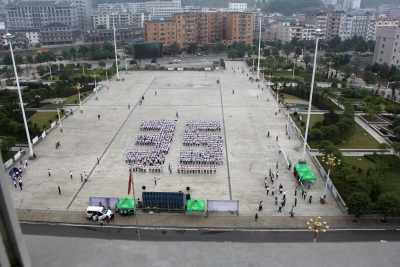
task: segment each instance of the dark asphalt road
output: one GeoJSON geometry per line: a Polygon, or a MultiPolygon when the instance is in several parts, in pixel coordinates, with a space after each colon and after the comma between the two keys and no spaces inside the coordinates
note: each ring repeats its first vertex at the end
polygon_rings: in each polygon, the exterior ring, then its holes
{"type": "MultiPolygon", "coordinates": [[[[140,230],[141,241],[185,241],[216,242],[241,242],[250,243],[273,242],[283,243],[288,242],[292,243],[309,242],[313,239],[313,233],[306,231],[217,231],[195,230],[140,230]]],[[[91,227],[81,226],[46,225],[42,224],[21,224],[23,234],[30,235],[41,235],[65,237],[95,238],[113,240],[137,240],[136,229],[132,228],[91,227]]],[[[318,238],[318,242],[379,242],[380,240],[393,241],[400,241],[400,231],[392,230],[330,230],[325,234],[320,234],[318,238]]]]}

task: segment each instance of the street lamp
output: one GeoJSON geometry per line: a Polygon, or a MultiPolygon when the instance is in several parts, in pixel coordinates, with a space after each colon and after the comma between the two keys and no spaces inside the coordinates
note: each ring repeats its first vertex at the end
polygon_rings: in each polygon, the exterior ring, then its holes
{"type": "Polygon", "coordinates": [[[261,37],[261,18],[260,21],[260,27],[259,36],[259,40],[258,55],[258,60],[257,75],[257,79],[259,79],[260,65],[260,53],[261,37]]]}
{"type": "Polygon", "coordinates": [[[94,88],[96,95],[96,100],[98,96],[97,95],[97,85],[96,80],[98,76],[98,74],[95,74],[95,73],[91,75],[94,79],[95,81],[95,88],[94,88]]]}
{"type": "Polygon", "coordinates": [[[125,63],[126,75],[127,73],[127,55],[125,52],[125,63]]]}
{"type": "Polygon", "coordinates": [[[292,80],[294,80],[294,75],[296,63],[296,61],[297,60],[293,59],[293,65],[294,63],[293,68],[292,80]]]}
{"type": "Polygon", "coordinates": [[[118,63],[117,54],[116,37],[116,30],[114,18],[115,18],[116,13],[111,13],[113,16],[113,27],[114,39],[115,55],[116,71],[117,77],[117,81],[121,80],[120,79],[118,69],[118,63]]]}
{"type": "Polygon", "coordinates": [[[109,90],[108,76],[107,66],[104,67],[104,68],[106,72],[106,76],[107,86],[107,90],[109,90]]]}
{"type": "Polygon", "coordinates": [[[63,132],[62,127],[61,119],[60,118],[60,113],[59,106],[61,103],[61,99],[60,101],[57,97],[56,99],[52,101],[52,104],[56,105],[58,114],[59,121],[60,127],[60,132],[63,132]]]}
{"type": "Polygon", "coordinates": [[[268,73],[267,78],[269,79],[268,86],[268,92],[267,101],[269,101],[270,91],[270,86],[272,77],[272,73],[268,73]]]}
{"type": "Polygon", "coordinates": [[[313,219],[310,219],[309,222],[307,222],[308,229],[310,230],[314,229],[314,239],[313,243],[316,243],[316,240],[318,236],[318,234],[321,230],[324,234],[329,228],[329,227],[326,222],[321,222],[321,217],[318,217],[316,221],[314,223],[313,219]],[[326,228],[324,229],[320,230],[322,229],[320,228],[326,228]]]}
{"type": "Polygon", "coordinates": [[[325,159],[325,156],[323,156],[321,161],[326,163],[328,167],[328,173],[327,176],[326,184],[324,192],[324,200],[326,197],[326,193],[328,184],[330,180],[330,169],[329,165],[330,166],[334,165],[332,166],[340,165],[341,163],[340,159],[337,159],[333,154],[329,154],[325,159]]]}
{"type": "Polygon", "coordinates": [[[52,81],[52,76],[51,65],[51,61],[49,60],[48,62],[49,68],[51,79],[52,81]]]}
{"type": "Polygon", "coordinates": [[[9,33],[6,34],[6,40],[7,38],[10,47],[10,51],[11,53],[14,70],[15,77],[18,91],[21,109],[22,114],[28,143],[30,154],[31,157],[34,157],[33,147],[31,141],[25,113],[24,106],[21,93],[18,75],[15,62],[12,46],[11,39],[12,39],[12,35],[9,33]]]}
{"type": "Polygon", "coordinates": [[[387,85],[385,93],[385,100],[387,97],[387,92],[389,88],[389,84],[398,82],[396,81],[392,81],[394,82],[388,82],[387,85]]]}
{"type": "Polygon", "coordinates": [[[75,86],[75,87],[78,91],[79,104],[80,112],[81,113],[83,113],[81,103],[80,91],[81,87],[80,83],[77,83],[75,86]]]}
{"type": "Polygon", "coordinates": [[[314,34],[316,37],[315,49],[313,67],[312,78],[311,85],[310,96],[308,108],[308,115],[306,124],[304,140],[302,156],[301,161],[305,162],[305,156],[307,141],[308,129],[309,125],[311,108],[312,104],[312,100],[314,83],[316,66],[317,52],[318,47],[318,43],[319,37],[320,37],[324,34],[323,33],[320,29],[317,29],[314,34]]]}
{"type": "Polygon", "coordinates": [[[330,77],[330,68],[332,64],[331,59],[329,63],[327,63],[329,67],[328,68],[328,81],[330,77]]]}
{"type": "Polygon", "coordinates": [[[82,60],[81,63],[83,71],[83,76],[85,76],[85,71],[84,66],[85,68],[85,60],[82,60]]]}

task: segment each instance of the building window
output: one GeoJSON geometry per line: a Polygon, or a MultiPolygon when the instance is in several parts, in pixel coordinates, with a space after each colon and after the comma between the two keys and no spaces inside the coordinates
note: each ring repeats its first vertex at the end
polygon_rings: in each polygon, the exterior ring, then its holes
{"type": "Polygon", "coordinates": [[[383,54],[383,51],[381,51],[381,54],[383,54]]]}
{"type": "Polygon", "coordinates": [[[380,62],[382,62],[382,58],[380,58],[380,62]]]}

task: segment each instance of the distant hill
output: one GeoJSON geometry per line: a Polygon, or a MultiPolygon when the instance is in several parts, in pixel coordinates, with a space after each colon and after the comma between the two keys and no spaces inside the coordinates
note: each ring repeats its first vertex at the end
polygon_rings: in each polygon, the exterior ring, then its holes
{"type": "Polygon", "coordinates": [[[400,1],[398,0],[362,0],[361,3],[361,7],[363,8],[368,7],[373,8],[377,8],[379,5],[384,4],[396,5],[400,5],[400,1]]]}
{"type": "Polygon", "coordinates": [[[262,5],[262,8],[263,12],[277,12],[281,13],[285,15],[291,15],[297,13],[305,13],[308,11],[325,9],[325,7],[321,1],[322,0],[271,0],[267,2],[268,3],[262,5]]]}
{"type": "MultiPolygon", "coordinates": [[[[248,6],[254,6],[256,2],[256,0],[240,0],[236,1],[230,0],[181,0],[182,2],[182,6],[197,6],[216,7],[220,8],[224,7],[228,7],[229,2],[235,2],[248,3],[248,6]]],[[[133,3],[137,2],[141,2],[152,1],[150,0],[92,0],[92,3],[93,7],[98,7],[96,6],[100,3],[120,3],[133,2],[133,3]]]]}

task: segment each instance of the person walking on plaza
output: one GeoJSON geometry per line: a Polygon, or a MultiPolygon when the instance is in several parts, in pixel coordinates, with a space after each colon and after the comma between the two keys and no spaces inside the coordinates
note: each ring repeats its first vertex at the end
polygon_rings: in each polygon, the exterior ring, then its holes
{"type": "Polygon", "coordinates": [[[301,193],[301,197],[304,197],[304,190],[302,190],[301,193]]]}
{"type": "Polygon", "coordinates": [[[17,188],[17,184],[15,178],[13,181],[15,188],[17,188]]]}
{"type": "Polygon", "coordinates": [[[279,198],[275,197],[275,205],[278,205],[278,199],[279,198]]]}
{"type": "Polygon", "coordinates": [[[282,212],[282,204],[280,203],[278,207],[278,209],[279,207],[278,212],[282,212]]]}
{"type": "Polygon", "coordinates": [[[28,166],[28,162],[26,158],[25,161],[25,165],[28,166]]]}
{"type": "Polygon", "coordinates": [[[276,169],[278,169],[278,162],[276,162],[276,169]]]}
{"type": "Polygon", "coordinates": [[[19,179],[19,183],[20,189],[21,191],[22,189],[23,184],[21,179],[19,179]]]}
{"type": "Polygon", "coordinates": [[[276,173],[276,179],[278,179],[278,170],[276,173]]]}
{"type": "Polygon", "coordinates": [[[87,182],[88,177],[86,173],[84,171],[84,181],[87,182]]]}
{"type": "Polygon", "coordinates": [[[276,142],[278,142],[278,136],[276,136],[276,142]]]}
{"type": "Polygon", "coordinates": [[[98,115],[98,119],[100,120],[100,115],[98,115]]]}
{"type": "Polygon", "coordinates": [[[268,185],[267,188],[267,195],[269,195],[269,190],[270,190],[268,185]]]}
{"type": "Polygon", "coordinates": [[[258,219],[258,214],[256,212],[255,217],[255,221],[259,220],[258,219]]]}
{"type": "Polygon", "coordinates": [[[275,187],[273,187],[271,191],[271,195],[274,196],[275,187]]]}
{"type": "Polygon", "coordinates": [[[83,176],[84,175],[80,174],[81,180],[82,183],[83,181],[83,176]]]}
{"type": "Polygon", "coordinates": [[[70,178],[72,179],[73,178],[72,171],[70,171],[70,178]]]}
{"type": "Polygon", "coordinates": [[[58,188],[59,195],[61,195],[61,190],[59,185],[58,188]]]}
{"type": "Polygon", "coordinates": [[[297,206],[297,198],[295,198],[294,201],[294,206],[297,206]]]}
{"type": "Polygon", "coordinates": [[[290,212],[289,211],[290,217],[294,217],[294,206],[292,206],[292,208],[290,212]]]}
{"type": "Polygon", "coordinates": [[[303,195],[304,200],[305,200],[307,196],[307,192],[304,192],[304,197],[303,195]]]}
{"type": "Polygon", "coordinates": [[[50,169],[48,169],[48,175],[50,178],[51,174],[50,169]]]}
{"type": "Polygon", "coordinates": [[[259,206],[259,211],[261,211],[263,207],[263,203],[264,202],[260,201],[259,206]]]}
{"type": "Polygon", "coordinates": [[[295,194],[293,195],[297,196],[298,187],[296,185],[295,190],[295,194]]]}
{"type": "Polygon", "coordinates": [[[283,198],[286,199],[286,191],[284,191],[283,194],[283,198]]]}
{"type": "Polygon", "coordinates": [[[97,158],[97,164],[99,165],[100,160],[101,159],[97,158]]]}
{"type": "Polygon", "coordinates": [[[232,91],[232,94],[234,94],[234,88],[232,91]]]}
{"type": "Polygon", "coordinates": [[[310,196],[309,198],[309,202],[311,205],[312,201],[312,196],[310,196]]]}
{"type": "Polygon", "coordinates": [[[283,193],[283,189],[281,188],[279,188],[279,194],[281,195],[283,193]]]}
{"type": "Polygon", "coordinates": [[[156,186],[157,183],[157,179],[158,178],[154,177],[154,182],[156,186]]]}

